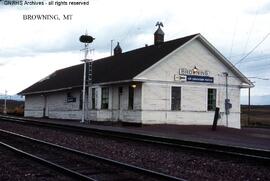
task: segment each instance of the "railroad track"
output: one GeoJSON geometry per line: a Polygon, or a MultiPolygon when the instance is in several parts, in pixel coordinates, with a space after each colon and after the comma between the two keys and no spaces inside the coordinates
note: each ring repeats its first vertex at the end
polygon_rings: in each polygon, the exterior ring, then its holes
{"type": "Polygon", "coordinates": [[[112,130],[104,130],[96,128],[83,127],[74,125],[64,125],[55,123],[51,123],[36,121],[32,119],[12,117],[8,116],[0,116],[0,119],[8,121],[12,121],[17,123],[33,125],[53,128],[60,129],[64,129],[69,131],[78,132],[86,134],[92,134],[104,136],[130,140],[161,145],[163,145],[181,148],[188,149],[197,150],[206,152],[215,153],[233,156],[240,157],[245,159],[249,159],[262,162],[268,165],[270,164],[270,150],[257,149],[242,147],[224,145],[201,142],[190,141],[186,140],[182,140],[164,137],[160,137],[151,135],[143,134],[139,134],[123,132],[119,132],[112,130]]]}
{"type": "Polygon", "coordinates": [[[102,157],[80,151],[39,140],[8,131],[0,129],[0,145],[5,147],[23,156],[34,160],[49,167],[49,168],[54,169],[77,180],[146,180],[172,180],[183,181],[183,179],[160,173],[149,170],[102,157]]]}

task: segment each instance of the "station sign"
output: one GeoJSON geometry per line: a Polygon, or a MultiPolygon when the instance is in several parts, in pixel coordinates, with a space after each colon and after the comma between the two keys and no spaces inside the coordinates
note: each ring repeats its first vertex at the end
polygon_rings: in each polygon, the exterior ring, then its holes
{"type": "Polygon", "coordinates": [[[193,75],[204,76],[208,76],[210,75],[210,71],[206,70],[197,70],[195,73],[194,70],[185,68],[180,68],[179,71],[179,75],[193,75]]]}
{"type": "Polygon", "coordinates": [[[185,75],[179,75],[175,74],[174,76],[174,80],[177,81],[186,82],[187,80],[187,76],[185,75]]]}
{"type": "Polygon", "coordinates": [[[197,82],[210,83],[214,83],[214,79],[213,77],[203,76],[191,75],[187,75],[187,81],[192,82],[197,82]]]}
{"type": "Polygon", "coordinates": [[[210,71],[206,70],[199,70],[195,72],[191,69],[184,68],[180,68],[179,70],[179,74],[175,74],[174,77],[174,81],[187,82],[195,82],[210,83],[214,83],[214,78],[209,76],[210,75],[210,71]]]}

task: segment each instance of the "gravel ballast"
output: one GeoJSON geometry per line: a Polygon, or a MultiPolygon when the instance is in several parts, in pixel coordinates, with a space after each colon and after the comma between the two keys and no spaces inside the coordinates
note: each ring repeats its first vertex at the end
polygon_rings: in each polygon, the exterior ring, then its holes
{"type": "Polygon", "coordinates": [[[142,167],[189,180],[270,180],[270,168],[261,164],[232,157],[206,153],[196,151],[186,150],[151,144],[141,143],[118,139],[102,137],[94,135],[88,136],[81,134],[68,132],[60,130],[56,130],[45,128],[41,128],[5,122],[0,122],[0,128],[3,129],[13,131],[21,134],[51,142],[101,156],[142,167]]]}
{"type": "Polygon", "coordinates": [[[8,181],[12,180],[13,181],[28,181],[45,180],[50,181],[61,180],[65,181],[74,180],[72,179],[52,170],[50,170],[46,167],[35,162],[22,157],[16,154],[2,146],[0,146],[0,158],[1,162],[0,167],[0,180],[3,181],[7,180],[8,181]]]}

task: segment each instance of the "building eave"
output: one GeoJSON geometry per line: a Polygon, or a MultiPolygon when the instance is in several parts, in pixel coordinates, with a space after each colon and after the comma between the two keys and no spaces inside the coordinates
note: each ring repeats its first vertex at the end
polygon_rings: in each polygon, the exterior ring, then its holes
{"type": "Polygon", "coordinates": [[[211,52],[212,53],[228,68],[235,74],[237,78],[241,80],[242,82],[247,84],[252,87],[254,87],[254,84],[243,74],[225,57],[209,42],[200,34],[195,38],[198,38],[202,44],[206,46],[211,52]]]}
{"type": "Polygon", "coordinates": [[[141,82],[141,81],[133,79],[129,79],[129,80],[114,81],[109,82],[97,83],[92,84],[92,86],[101,86],[114,85],[125,84],[135,82],[141,82]]]}
{"type": "Polygon", "coordinates": [[[240,88],[252,88],[256,86],[251,82],[251,84],[244,84],[240,85],[240,88]]]}
{"type": "MultiPolygon", "coordinates": [[[[69,90],[80,88],[82,88],[82,85],[78,85],[80,86],[75,86],[63,88],[49,90],[39,91],[23,93],[17,93],[20,95],[24,95],[24,96],[28,95],[39,94],[45,94],[49,93],[58,92],[69,90]]],[[[129,80],[114,81],[108,82],[96,83],[90,84],[92,85],[86,85],[89,86],[102,86],[115,85],[131,83],[143,82],[140,80],[131,79],[129,80]]]]}
{"type": "Polygon", "coordinates": [[[23,93],[17,93],[20,95],[24,95],[24,96],[36,94],[45,94],[55,92],[59,92],[69,90],[76,89],[82,87],[81,85],[79,86],[75,86],[63,88],[55,89],[50,90],[38,91],[23,93]]]}

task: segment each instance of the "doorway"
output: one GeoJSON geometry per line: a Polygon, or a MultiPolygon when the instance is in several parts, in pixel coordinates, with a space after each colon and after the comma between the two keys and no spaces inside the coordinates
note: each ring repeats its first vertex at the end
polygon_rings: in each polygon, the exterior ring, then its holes
{"type": "Polygon", "coordinates": [[[123,91],[123,87],[119,87],[118,90],[118,121],[121,121],[123,118],[123,113],[122,115],[123,109],[122,101],[123,91]]]}
{"type": "Polygon", "coordinates": [[[44,104],[43,113],[43,117],[48,118],[49,112],[49,108],[48,104],[47,97],[48,96],[44,95],[44,104]]]}

